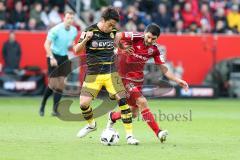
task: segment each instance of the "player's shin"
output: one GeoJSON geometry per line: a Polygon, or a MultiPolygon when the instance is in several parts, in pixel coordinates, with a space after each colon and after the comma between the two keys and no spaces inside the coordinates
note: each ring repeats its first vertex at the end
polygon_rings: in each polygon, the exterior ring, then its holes
{"type": "Polygon", "coordinates": [[[96,127],[96,123],[93,118],[93,114],[92,109],[90,106],[84,106],[82,105],[80,106],[82,111],[83,117],[86,118],[84,119],[88,121],[88,124],[78,132],[77,137],[81,138],[86,136],[89,133],[96,130],[97,129],[96,127]]]}
{"type": "Polygon", "coordinates": [[[85,106],[81,105],[80,108],[81,108],[84,119],[86,120],[91,127],[95,127],[95,121],[93,117],[93,112],[91,107],[89,106],[85,106]]]}
{"type": "Polygon", "coordinates": [[[145,121],[146,121],[148,125],[154,132],[158,137],[158,134],[161,130],[158,125],[152,113],[149,109],[150,108],[145,107],[141,112],[142,116],[144,120],[145,121]]]}
{"type": "Polygon", "coordinates": [[[123,99],[120,99],[118,103],[119,103],[119,107],[121,111],[121,117],[126,133],[127,138],[128,136],[132,136],[132,114],[130,109],[128,105],[127,106],[126,98],[121,98],[123,99]]]}

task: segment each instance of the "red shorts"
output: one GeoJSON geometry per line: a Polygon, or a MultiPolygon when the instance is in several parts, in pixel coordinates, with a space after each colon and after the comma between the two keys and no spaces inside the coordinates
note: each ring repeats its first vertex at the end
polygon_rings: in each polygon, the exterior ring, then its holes
{"type": "Polygon", "coordinates": [[[129,105],[133,107],[137,107],[136,102],[137,98],[141,97],[142,95],[142,90],[143,82],[137,82],[125,79],[122,79],[122,81],[126,89],[127,93],[127,101],[128,105],[129,105]]]}

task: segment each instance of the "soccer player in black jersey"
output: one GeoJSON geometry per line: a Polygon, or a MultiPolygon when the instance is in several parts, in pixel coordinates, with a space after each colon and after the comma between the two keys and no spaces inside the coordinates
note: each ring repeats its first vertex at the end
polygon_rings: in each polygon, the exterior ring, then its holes
{"type": "Polygon", "coordinates": [[[119,14],[117,10],[113,8],[109,7],[102,14],[102,19],[96,24],[91,25],[82,33],[78,45],[77,43],[74,47],[75,52],[80,52],[85,49],[87,56],[87,64],[88,68],[81,92],[80,99],[80,106],[83,115],[88,124],[78,132],[77,136],[81,138],[85,136],[90,132],[96,130],[96,123],[93,117],[92,109],[90,105],[92,100],[97,97],[98,93],[101,89],[104,86],[111,96],[115,98],[118,102],[122,117],[122,121],[126,131],[126,138],[128,144],[136,145],[140,142],[133,137],[132,128],[132,114],[126,100],[126,93],[120,77],[117,72],[114,63],[114,42],[117,30],[114,28],[119,20],[119,14]]]}

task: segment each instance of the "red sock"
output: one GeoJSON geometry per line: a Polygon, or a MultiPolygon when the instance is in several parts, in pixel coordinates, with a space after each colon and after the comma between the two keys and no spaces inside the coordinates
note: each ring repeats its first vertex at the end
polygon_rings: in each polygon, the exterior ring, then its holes
{"type": "Polygon", "coordinates": [[[112,111],[111,116],[112,121],[117,121],[115,120],[121,119],[121,112],[113,112],[112,111]]]}
{"type": "Polygon", "coordinates": [[[153,115],[149,109],[150,108],[148,108],[144,109],[141,113],[143,118],[147,123],[149,127],[153,130],[156,135],[158,135],[158,134],[160,130],[160,129],[156,121],[155,120],[153,115]]]}

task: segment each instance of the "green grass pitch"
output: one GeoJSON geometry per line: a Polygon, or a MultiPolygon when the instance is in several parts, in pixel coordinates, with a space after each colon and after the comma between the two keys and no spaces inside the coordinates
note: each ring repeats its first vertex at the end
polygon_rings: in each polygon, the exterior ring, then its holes
{"type": "MultiPolygon", "coordinates": [[[[85,122],[66,122],[50,116],[52,103],[52,98],[49,101],[44,118],[38,116],[38,109],[41,98],[35,98],[29,97],[27,98],[0,98],[0,160],[95,160],[169,160],[237,160],[240,156],[240,100],[227,99],[201,100],[190,100],[184,99],[180,100],[172,99],[148,100],[152,110],[157,116],[158,122],[160,126],[169,131],[169,136],[165,144],[161,144],[148,127],[140,118],[134,121],[134,130],[135,136],[142,142],[137,146],[130,146],[126,144],[124,132],[122,124],[118,122],[115,127],[120,135],[120,143],[116,146],[103,146],[99,141],[99,137],[107,122],[107,115],[96,119],[99,129],[82,139],[76,138],[76,134],[80,128],[84,126],[85,122]],[[159,120],[159,110],[166,115],[170,116],[168,120],[159,120]],[[173,120],[171,115],[178,115],[188,117],[178,120],[173,120]],[[191,111],[191,120],[190,117],[190,109],[191,111]]],[[[74,105],[71,112],[79,113],[78,99],[74,99],[74,105]]]]}

